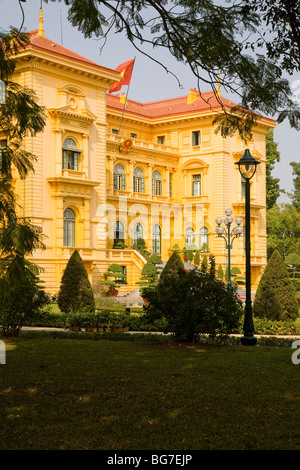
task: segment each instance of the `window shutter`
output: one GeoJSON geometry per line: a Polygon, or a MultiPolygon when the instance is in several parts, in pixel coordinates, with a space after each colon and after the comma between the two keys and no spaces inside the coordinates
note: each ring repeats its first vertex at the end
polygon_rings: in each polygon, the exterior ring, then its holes
{"type": "Polygon", "coordinates": [[[141,192],[144,193],[144,177],[142,177],[141,180],[141,192]]]}
{"type": "Polygon", "coordinates": [[[152,195],[155,195],[155,181],[153,177],[152,180],[152,195]]]}
{"type": "Polygon", "coordinates": [[[78,153],[76,152],[74,152],[74,170],[78,171],[78,153]]]}
{"type": "Polygon", "coordinates": [[[75,246],[75,224],[73,221],[70,225],[70,246],[75,246]]]}
{"type": "Polygon", "coordinates": [[[136,176],[133,176],[133,180],[134,192],[136,192],[136,176]]]}
{"type": "Polygon", "coordinates": [[[126,175],[122,174],[122,187],[121,185],[122,190],[125,190],[125,176],[126,175]]]}
{"type": "Polygon", "coordinates": [[[63,152],[63,169],[66,169],[67,167],[67,157],[65,149],[63,152]]]}
{"type": "Polygon", "coordinates": [[[118,189],[117,184],[117,175],[118,174],[114,173],[114,189],[118,189]]]}

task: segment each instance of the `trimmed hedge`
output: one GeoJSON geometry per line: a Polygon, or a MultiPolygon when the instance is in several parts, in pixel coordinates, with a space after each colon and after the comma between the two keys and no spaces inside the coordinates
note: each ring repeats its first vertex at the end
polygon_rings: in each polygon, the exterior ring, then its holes
{"type": "MultiPolygon", "coordinates": [[[[56,339],[86,340],[99,341],[105,340],[112,341],[123,341],[138,342],[154,344],[161,344],[174,343],[174,336],[151,333],[130,334],[126,333],[93,333],[61,331],[32,331],[21,331],[20,336],[32,338],[40,338],[42,337],[56,339]]],[[[240,338],[235,336],[210,338],[208,335],[201,335],[197,342],[200,344],[205,344],[217,346],[241,346],[240,338]]],[[[274,336],[272,337],[258,337],[257,346],[291,347],[295,339],[289,338],[279,338],[274,336]]]]}
{"type": "Polygon", "coordinates": [[[147,322],[145,316],[136,314],[136,315],[127,314],[123,311],[114,312],[109,309],[102,309],[93,314],[84,313],[70,314],[57,314],[46,311],[38,317],[30,319],[26,322],[26,326],[40,327],[67,328],[70,321],[76,318],[78,323],[85,323],[85,326],[88,322],[99,321],[109,321],[113,323],[120,319],[126,322],[126,326],[128,326],[131,331],[157,331],[161,332],[165,331],[166,323],[164,319],[155,321],[151,324],[147,322]]]}
{"type": "Polygon", "coordinates": [[[278,321],[269,320],[261,318],[256,318],[255,316],[254,320],[254,324],[255,334],[259,334],[261,335],[265,334],[272,335],[300,335],[300,325],[296,322],[291,320],[289,321],[284,321],[276,320],[278,321]]]}
{"type": "MultiPolygon", "coordinates": [[[[160,332],[164,332],[166,327],[166,320],[162,318],[151,323],[147,322],[145,315],[137,314],[126,314],[123,312],[112,311],[109,309],[102,309],[97,311],[95,315],[102,315],[109,314],[111,318],[126,317],[130,331],[160,332]]],[[[254,317],[254,322],[255,334],[264,335],[300,335],[300,318],[294,322],[295,321],[273,321],[254,317]]],[[[68,315],[60,313],[52,313],[45,311],[37,317],[33,318],[27,320],[25,326],[41,327],[66,328],[67,324],[68,315]]],[[[235,333],[243,333],[243,317],[239,330],[235,333]]],[[[87,318],[88,314],[81,314],[87,318]]]]}

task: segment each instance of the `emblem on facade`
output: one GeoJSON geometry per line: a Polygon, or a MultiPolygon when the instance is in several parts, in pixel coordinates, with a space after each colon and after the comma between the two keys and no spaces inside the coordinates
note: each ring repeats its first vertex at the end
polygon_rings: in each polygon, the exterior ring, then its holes
{"type": "Polygon", "coordinates": [[[128,153],[133,147],[133,140],[131,138],[127,138],[121,143],[119,149],[120,153],[128,153]]]}

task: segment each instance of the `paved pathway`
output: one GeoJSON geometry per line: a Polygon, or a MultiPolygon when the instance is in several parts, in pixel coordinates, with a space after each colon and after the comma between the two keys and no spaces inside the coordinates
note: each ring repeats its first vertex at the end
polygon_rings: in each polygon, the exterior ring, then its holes
{"type": "MultiPolygon", "coordinates": [[[[62,328],[48,327],[37,327],[25,326],[21,328],[24,331],[70,331],[70,330],[62,328]]],[[[273,337],[291,339],[300,339],[300,335],[257,335],[259,334],[255,335],[257,338],[264,337],[273,337]]],[[[153,332],[143,331],[128,331],[127,333],[135,334],[136,333],[144,333],[161,334],[165,334],[167,333],[151,331],[153,332]]],[[[230,335],[233,336],[239,337],[244,336],[241,334],[233,334],[235,335],[230,335]]]]}

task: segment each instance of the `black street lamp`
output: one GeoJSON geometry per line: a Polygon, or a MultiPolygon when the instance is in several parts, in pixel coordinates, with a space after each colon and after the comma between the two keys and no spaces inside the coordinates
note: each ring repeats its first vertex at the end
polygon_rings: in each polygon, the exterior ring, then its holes
{"type": "Polygon", "coordinates": [[[223,238],[225,240],[226,248],[228,251],[228,284],[231,285],[231,251],[233,243],[233,240],[241,235],[244,229],[241,226],[242,220],[239,216],[235,220],[237,226],[231,230],[231,225],[234,219],[233,218],[231,209],[226,209],[225,212],[226,216],[224,220],[220,217],[216,217],[215,221],[217,225],[216,232],[219,238],[223,238]],[[227,238],[222,234],[226,232],[226,230],[224,227],[220,227],[223,222],[227,228],[227,238]],[[231,240],[231,234],[234,235],[231,240]]]}
{"type": "Polygon", "coordinates": [[[261,163],[254,159],[247,148],[243,156],[236,164],[238,165],[240,173],[245,181],[245,240],[246,262],[246,300],[245,307],[244,328],[243,326],[244,335],[241,339],[241,343],[244,345],[254,345],[257,343],[257,339],[254,335],[254,328],[252,312],[251,289],[251,264],[250,253],[251,249],[250,236],[250,179],[255,175],[257,165],[261,163]]]}

